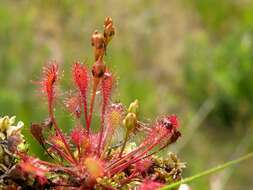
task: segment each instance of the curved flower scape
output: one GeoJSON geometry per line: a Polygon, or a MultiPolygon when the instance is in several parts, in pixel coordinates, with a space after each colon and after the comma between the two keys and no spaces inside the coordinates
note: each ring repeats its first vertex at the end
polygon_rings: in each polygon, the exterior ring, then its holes
{"type": "Polygon", "coordinates": [[[127,109],[120,103],[111,103],[111,96],[115,81],[114,76],[107,67],[103,59],[106,54],[107,47],[116,32],[111,18],[105,18],[103,33],[94,32],[91,39],[95,60],[91,70],[80,62],[74,62],[72,72],[75,89],[67,94],[63,102],[75,121],[75,125],[70,134],[64,134],[59,126],[54,113],[57,96],[56,91],[56,85],[59,79],[59,69],[55,61],[48,64],[43,71],[43,78],[39,83],[48,103],[48,117],[42,123],[32,123],[30,129],[33,136],[41,145],[50,157],[50,163],[28,155],[23,136],[19,133],[24,123],[19,122],[16,126],[13,126],[15,118],[4,117],[0,119],[0,170],[1,174],[0,185],[1,189],[38,189],[67,190],[81,190],[92,189],[101,190],[132,189],[147,190],[160,188],[165,184],[172,183],[181,179],[182,169],[186,166],[171,152],[164,158],[157,156],[157,153],[176,141],[180,136],[178,118],[174,115],[166,115],[158,118],[155,122],[148,124],[139,121],[139,103],[136,99],[127,109]],[[94,107],[96,96],[101,96],[102,100],[100,110],[100,127],[98,132],[92,132],[92,117],[94,113],[94,107]],[[123,139],[116,139],[117,134],[124,129],[123,139]],[[133,139],[138,139],[139,143],[135,143],[133,139]]]}

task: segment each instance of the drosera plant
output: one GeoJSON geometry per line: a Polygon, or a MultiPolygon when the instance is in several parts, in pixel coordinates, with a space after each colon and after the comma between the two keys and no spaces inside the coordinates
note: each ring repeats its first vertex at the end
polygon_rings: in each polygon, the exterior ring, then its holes
{"type": "Polygon", "coordinates": [[[186,178],[182,179],[182,169],[186,166],[172,153],[160,158],[157,153],[176,141],[180,136],[178,118],[174,115],[167,115],[159,117],[152,123],[147,124],[140,121],[138,116],[139,106],[138,100],[133,101],[127,108],[120,103],[113,103],[111,97],[115,81],[115,77],[105,64],[103,59],[106,54],[108,45],[115,33],[112,18],[106,17],[104,24],[104,34],[95,31],[91,38],[95,61],[90,72],[87,66],[79,62],[75,62],[72,67],[72,75],[75,88],[64,98],[63,103],[74,119],[75,123],[70,134],[63,133],[55,117],[56,101],[59,97],[56,89],[60,74],[58,66],[55,61],[50,62],[43,70],[42,80],[38,83],[43,96],[47,99],[48,115],[44,121],[39,123],[32,123],[30,128],[33,136],[41,144],[51,161],[44,161],[28,154],[28,146],[21,131],[24,124],[20,121],[15,125],[15,116],[11,117],[5,116],[0,118],[0,189],[7,190],[37,189],[62,190],[110,190],[123,189],[150,190],[189,189],[188,185],[179,186],[184,183],[189,183],[199,178],[232,166],[253,157],[253,152],[247,154],[236,159],[186,178]],[[99,131],[95,132],[91,127],[93,113],[100,112],[100,120],[99,131]],[[94,110],[95,96],[102,96],[99,110],[94,110]],[[124,137],[115,141],[115,137],[119,129],[124,129],[125,133],[124,137]],[[141,139],[140,143],[133,142],[136,138],[141,139]]]}
{"type": "MultiPolygon", "coordinates": [[[[74,118],[75,124],[72,128],[70,134],[63,133],[55,115],[56,101],[58,99],[57,86],[60,77],[60,69],[55,61],[50,62],[43,70],[42,80],[38,82],[43,96],[47,99],[48,115],[44,121],[39,123],[32,123],[30,128],[33,136],[41,145],[47,154],[51,157],[50,161],[44,161],[32,156],[28,155],[26,147],[22,149],[18,148],[20,144],[25,144],[22,136],[20,137],[20,128],[15,128],[15,132],[8,136],[4,136],[5,144],[0,144],[0,146],[4,148],[2,152],[11,152],[10,155],[13,164],[6,166],[6,171],[3,171],[0,183],[2,189],[50,189],[61,190],[65,189],[76,190],[96,189],[100,190],[129,189],[135,189],[144,190],[160,188],[165,184],[169,184],[179,181],[185,164],[179,161],[176,155],[171,153],[164,157],[160,157],[156,154],[176,141],[180,136],[178,118],[174,115],[166,115],[159,117],[153,122],[148,124],[141,122],[138,115],[139,107],[139,103],[137,99],[127,108],[120,103],[112,103],[111,97],[115,81],[115,77],[106,65],[104,59],[107,53],[107,48],[115,33],[115,29],[111,18],[107,17],[104,22],[104,29],[103,33],[96,31],[92,34],[91,43],[94,53],[94,63],[90,71],[86,65],[80,62],[75,62],[72,67],[72,76],[75,89],[70,92],[63,102],[66,108],[74,118]],[[99,131],[95,133],[92,127],[93,114],[99,112],[100,120],[99,131]],[[118,131],[123,129],[125,134],[122,140],[115,138],[118,131]],[[100,95],[101,102],[98,110],[95,110],[94,105],[100,95]],[[138,144],[133,141],[137,138],[142,140],[138,144]],[[16,144],[10,148],[9,144],[16,144]],[[14,138],[18,135],[19,138],[14,138]]],[[[6,124],[2,125],[0,127],[7,129],[6,124]]]]}

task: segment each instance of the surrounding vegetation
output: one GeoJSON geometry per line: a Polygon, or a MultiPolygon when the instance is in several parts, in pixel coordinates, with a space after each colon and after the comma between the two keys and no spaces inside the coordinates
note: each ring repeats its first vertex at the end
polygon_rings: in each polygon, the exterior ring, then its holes
{"type": "MultiPolygon", "coordinates": [[[[92,53],[88,45],[90,41],[89,37],[105,16],[109,15],[113,17],[118,28],[117,35],[113,45],[109,47],[110,53],[105,60],[120,79],[120,84],[113,98],[114,101],[120,101],[127,105],[137,97],[140,101],[140,118],[147,118],[154,119],[156,114],[175,113],[179,116],[185,140],[172,147],[187,164],[184,175],[188,176],[227,160],[237,157],[253,149],[252,126],[252,104],[253,100],[252,81],[253,11],[253,5],[251,1],[220,1],[216,0],[208,1],[195,0],[185,1],[128,1],[110,1],[106,2],[80,1],[73,3],[69,1],[37,1],[32,3],[27,1],[2,1],[0,8],[0,106],[0,115],[16,115],[24,121],[25,126],[23,132],[28,138],[31,145],[30,152],[44,158],[43,150],[29,134],[30,121],[41,121],[46,113],[45,103],[37,101],[36,93],[34,93],[35,86],[28,82],[39,78],[40,69],[49,58],[59,60],[60,65],[65,71],[62,81],[63,88],[67,89],[72,84],[68,81],[71,72],[67,72],[73,60],[77,59],[92,64],[92,53]]],[[[221,173],[195,181],[191,185],[193,189],[244,189],[252,187],[251,173],[252,167],[249,161],[240,165],[236,170],[232,168],[221,173]]],[[[72,125],[73,121],[66,113],[58,113],[59,124],[72,125]]],[[[94,119],[99,123],[99,115],[94,115],[94,119]]]]}

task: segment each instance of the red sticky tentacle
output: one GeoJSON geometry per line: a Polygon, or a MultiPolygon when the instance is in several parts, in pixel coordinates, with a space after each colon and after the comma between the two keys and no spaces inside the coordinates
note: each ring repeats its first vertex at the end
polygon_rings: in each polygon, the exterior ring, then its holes
{"type": "Polygon", "coordinates": [[[55,86],[58,79],[58,74],[59,76],[58,70],[58,66],[55,61],[51,63],[48,66],[43,68],[43,76],[41,82],[40,82],[42,93],[46,95],[48,103],[48,108],[50,116],[51,118],[53,114],[53,104],[55,96],[55,86]]]}
{"type": "Polygon", "coordinates": [[[82,102],[81,97],[79,93],[69,93],[68,97],[63,101],[64,104],[67,110],[77,118],[80,119],[81,115],[81,110],[82,102]]]}
{"type": "Polygon", "coordinates": [[[102,80],[102,86],[101,84],[103,100],[102,106],[101,117],[101,127],[99,140],[98,149],[98,155],[100,155],[100,149],[102,145],[102,142],[104,133],[105,115],[106,108],[109,102],[112,90],[113,84],[113,79],[112,74],[111,74],[108,72],[106,72],[102,80]]]}
{"type": "Polygon", "coordinates": [[[75,83],[79,90],[81,95],[84,108],[84,115],[86,123],[87,130],[89,130],[88,127],[88,121],[87,104],[87,95],[88,85],[89,79],[88,70],[84,65],[79,62],[76,62],[73,66],[73,72],[72,70],[73,76],[73,78],[75,83]]]}
{"type": "Polygon", "coordinates": [[[46,67],[44,67],[43,72],[43,77],[41,82],[40,83],[42,91],[42,93],[46,95],[47,96],[48,104],[49,115],[56,132],[60,137],[62,142],[63,142],[66,149],[73,160],[73,162],[77,163],[72,153],[71,152],[70,148],[67,143],[65,138],[57,124],[56,120],[54,116],[53,108],[53,104],[55,97],[55,89],[56,83],[58,79],[59,72],[58,71],[58,66],[55,61],[53,61],[46,67]]]}
{"type": "Polygon", "coordinates": [[[131,152],[129,154],[122,157],[122,160],[120,160],[115,163],[108,168],[107,169],[111,176],[112,175],[118,172],[123,170],[132,164],[135,163],[144,158],[147,153],[151,150],[158,145],[169,144],[171,144],[167,142],[175,142],[180,135],[179,135],[177,130],[179,127],[178,121],[176,115],[171,115],[173,116],[164,117],[158,120],[144,141],[140,145],[137,149],[132,151],[133,152],[135,152],[135,154],[131,154],[131,152]],[[134,156],[129,161],[125,158],[130,156],[128,155],[130,154],[134,156]],[[142,147],[142,151],[140,153],[139,151],[142,147]],[[138,150],[137,152],[135,151],[138,150]]]}

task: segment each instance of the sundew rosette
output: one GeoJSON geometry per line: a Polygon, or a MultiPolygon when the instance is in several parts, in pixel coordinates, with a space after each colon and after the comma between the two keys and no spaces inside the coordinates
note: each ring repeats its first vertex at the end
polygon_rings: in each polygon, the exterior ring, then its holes
{"type": "Polygon", "coordinates": [[[165,184],[169,184],[182,179],[182,170],[185,166],[173,153],[160,157],[156,154],[176,142],[181,135],[179,122],[177,116],[166,114],[149,123],[142,122],[139,115],[140,106],[138,100],[134,100],[129,106],[125,106],[120,102],[113,102],[112,97],[116,81],[116,77],[108,67],[104,59],[108,51],[109,44],[115,35],[115,29],[112,18],[106,17],[104,24],[103,32],[95,31],[92,35],[91,40],[94,56],[94,62],[91,68],[80,61],[75,61],[71,69],[73,88],[66,92],[61,92],[59,87],[61,70],[56,60],[50,62],[43,68],[42,78],[38,84],[43,96],[47,100],[48,114],[42,122],[31,122],[30,130],[33,136],[43,148],[49,160],[45,161],[30,155],[19,146],[23,144],[23,137],[20,132],[23,122],[13,126],[14,118],[3,117],[0,121],[0,138],[4,141],[13,140],[6,146],[1,144],[2,150],[13,151],[17,158],[17,162],[13,170],[19,173],[14,181],[6,170],[4,173],[7,180],[0,181],[2,187],[62,190],[66,189],[77,190],[94,190],[137,189],[144,190],[160,188],[165,184]],[[64,113],[68,112],[73,119],[74,126],[63,126],[59,124],[55,110],[64,105],[64,113]],[[100,116],[100,122],[97,127],[93,121],[94,115],[100,116]],[[61,128],[71,128],[69,134],[64,133],[61,128]],[[119,131],[123,132],[122,138],[116,137],[119,131]],[[10,145],[16,145],[16,150],[10,145]],[[136,143],[134,139],[140,139],[136,143]]]}

